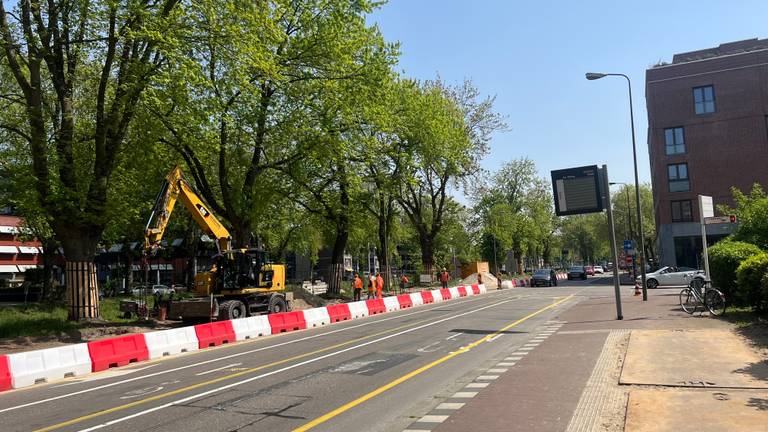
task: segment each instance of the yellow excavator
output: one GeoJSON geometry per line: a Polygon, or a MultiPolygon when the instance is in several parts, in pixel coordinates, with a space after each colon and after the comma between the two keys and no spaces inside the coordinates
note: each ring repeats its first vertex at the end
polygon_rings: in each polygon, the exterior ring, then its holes
{"type": "Polygon", "coordinates": [[[275,313],[290,310],[292,301],[292,293],[285,293],[285,265],[268,262],[265,252],[257,249],[233,249],[230,233],[208,208],[177,166],[167,176],[158,194],[143,235],[145,239],[144,254],[153,254],[160,246],[171,215],[179,199],[204,233],[216,241],[218,252],[213,258],[213,264],[208,272],[198,273],[195,277],[194,298],[179,300],[170,299],[165,302],[168,319],[188,319],[205,318],[225,320],[265,313],[275,313]]]}

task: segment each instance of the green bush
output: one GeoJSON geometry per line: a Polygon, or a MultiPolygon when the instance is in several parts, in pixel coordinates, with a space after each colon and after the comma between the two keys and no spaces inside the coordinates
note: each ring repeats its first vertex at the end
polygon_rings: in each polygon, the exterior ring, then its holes
{"type": "Polygon", "coordinates": [[[739,265],[736,272],[738,287],[735,297],[739,302],[749,306],[754,306],[757,310],[762,310],[766,303],[768,303],[768,297],[763,295],[764,291],[762,285],[764,277],[768,271],[768,253],[762,252],[748,258],[739,265]]]}
{"type": "Polygon", "coordinates": [[[736,271],[741,263],[751,256],[761,253],[761,249],[754,245],[749,243],[728,240],[724,240],[711,247],[708,251],[709,255],[711,278],[714,286],[721,290],[730,299],[735,293],[737,288],[736,283],[736,271]]]}

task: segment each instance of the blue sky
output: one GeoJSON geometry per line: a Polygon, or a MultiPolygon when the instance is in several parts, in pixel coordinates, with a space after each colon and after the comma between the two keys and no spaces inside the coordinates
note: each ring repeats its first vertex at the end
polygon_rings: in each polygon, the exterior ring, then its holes
{"type": "Polygon", "coordinates": [[[716,46],[721,43],[757,37],[768,38],[768,5],[765,1],[651,0],[640,2],[615,1],[413,0],[392,0],[369,18],[377,23],[388,41],[400,41],[402,53],[399,68],[409,77],[429,79],[439,75],[454,84],[470,77],[481,91],[497,97],[496,109],[507,117],[510,131],[495,135],[489,154],[481,165],[493,171],[505,161],[525,156],[535,160],[541,174],[548,178],[550,170],[590,164],[607,164],[612,181],[633,182],[629,115],[626,82],[621,78],[607,78],[597,81],[586,81],[584,72],[621,72],[632,78],[640,178],[642,182],[650,182],[647,146],[647,123],[644,92],[645,69],[661,60],[670,62],[673,54],[716,46]]]}

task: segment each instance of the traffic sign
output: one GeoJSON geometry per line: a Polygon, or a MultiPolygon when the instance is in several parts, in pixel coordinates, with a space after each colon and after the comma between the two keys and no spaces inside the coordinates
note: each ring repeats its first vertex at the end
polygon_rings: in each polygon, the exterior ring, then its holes
{"type": "Polygon", "coordinates": [[[728,216],[724,216],[708,217],[704,218],[704,223],[708,225],[709,224],[735,223],[736,221],[736,217],[732,215],[728,216]]]}
{"type": "Polygon", "coordinates": [[[634,249],[633,241],[631,240],[624,240],[623,243],[623,249],[626,250],[634,249]]]}

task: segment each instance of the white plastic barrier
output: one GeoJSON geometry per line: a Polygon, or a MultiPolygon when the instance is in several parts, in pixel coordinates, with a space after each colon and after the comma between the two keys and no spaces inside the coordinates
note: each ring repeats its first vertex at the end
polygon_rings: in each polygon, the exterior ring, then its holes
{"type": "Polygon", "coordinates": [[[471,296],[475,295],[473,289],[472,290],[472,285],[463,285],[464,289],[465,288],[467,295],[467,296],[471,296]]]}
{"type": "Polygon", "coordinates": [[[400,308],[399,302],[395,296],[388,296],[390,297],[385,297],[383,298],[386,309],[387,312],[399,310],[400,308]]]}
{"type": "Polygon", "coordinates": [[[413,306],[416,306],[423,305],[423,298],[420,292],[416,292],[418,293],[411,293],[410,296],[413,306]]]}
{"type": "Polygon", "coordinates": [[[153,332],[148,332],[144,334],[146,343],[148,350],[150,359],[160,358],[160,357],[198,350],[199,348],[199,343],[193,326],[153,332]]]}
{"type": "Polygon", "coordinates": [[[440,289],[432,289],[431,292],[433,297],[434,303],[444,302],[441,292],[440,289]]]}
{"type": "MultiPolygon", "coordinates": [[[[479,284],[478,287],[481,294],[487,293],[487,290],[485,284],[479,284]]],[[[510,284],[509,288],[511,288],[511,283],[509,280],[510,284]]],[[[503,283],[502,281],[502,285],[503,287],[503,283]]]]}
{"type": "Polygon", "coordinates": [[[366,305],[365,301],[359,301],[357,302],[348,303],[348,305],[352,319],[362,318],[368,316],[368,308],[366,305]]]}
{"type": "Polygon", "coordinates": [[[87,343],[59,347],[12,354],[7,355],[9,364],[13,388],[27,387],[42,382],[49,382],[71,376],[79,376],[91,373],[92,365],[87,343]]]}
{"type": "Polygon", "coordinates": [[[458,292],[458,287],[449,287],[449,290],[451,294],[451,299],[456,299],[460,297],[459,290],[458,292]]]}
{"type": "Polygon", "coordinates": [[[514,285],[512,281],[510,280],[506,280],[502,281],[502,286],[501,284],[502,289],[509,289],[514,288],[514,285]]]}
{"type": "Polygon", "coordinates": [[[272,332],[267,315],[259,315],[250,317],[232,320],[232,326],[238,341],[264,336],[272,334],[272,332]]]}
{"type": "Polygon", "coordinates": [[[306,323],[306,327],[309,328],[322,326],[330,324],[330,318],[327,309],[324,307],[315,308],[304,310],[303,312],[306,323]]]}

